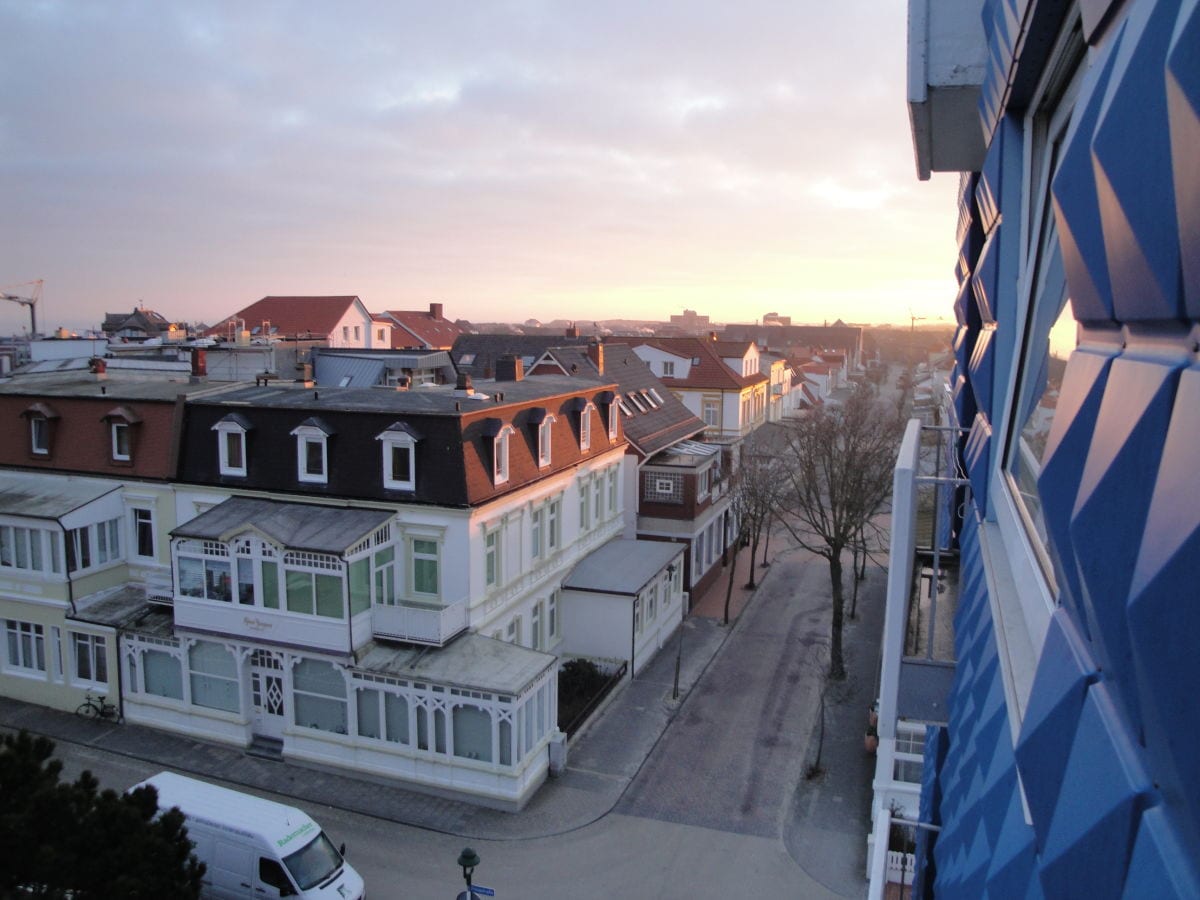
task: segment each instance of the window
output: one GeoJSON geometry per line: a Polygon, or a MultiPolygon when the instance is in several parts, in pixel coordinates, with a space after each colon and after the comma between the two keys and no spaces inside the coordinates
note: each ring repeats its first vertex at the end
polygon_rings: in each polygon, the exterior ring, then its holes
{"type": "Polygon", "coordinates": [[[514,616],[506,628],[506,639],[509,643],[520,644],[522,639],[522,621],[520,616],[514,616]]]}
{"type": "Polygon", "coordinates": [[[409,744],[409,717],[408,702],[406,698],[392,692],[371,688],[357,688],[358,735],[401,744],[409,744]]]}
{"type": "Polygon", "coordinates": [[[108,678],[107,665],[107,644],[104,636],[71,632],[71,640],[75,680],[107,685],[108,678]]]}
{"type": "Polygon", "coordinates": [[[361,340],[361,330],[362,326],[358,325],[354,325],[354,337],[355,341],[361,340]]]}
{"type": "Polygon", "coordinates": [[[492,758],[492,727],[490,714],[485,710],[478,707],[465,705],[454,707],[451,714],[455,756],[470,759],[490,762],[492,758]]]}
{"type": "Polygon", "coordinates": [[[550,551],[556,550],[560,546],[561,540],[561,510],[562,502],[560,497],[550,502],[547,507],[547,517],[546,540],[547,546],[550,551]]]}
{"type": "Polygon", "coordinates": [[[607,424],[608,437],[610,441],[616,440],[618,435],[619,422],[618,405],[615,401],[608,405],[607,412],[608,419],[607,424]]]}
{"type": "Polygon", "coordinates": [[[646,621],[649,622],[655,620],[657,613],[658,585],[656,584],[649,588],[646,595],[646,621]]]}
{"type": "Polygon", "coordinates": [[[643,400],[637,393],[631,393],[626,395],[626,397],[639,411],[644,413],[648,411],[647,407],[644,405],[643,400]]]}
{"type": "Polygon", "coordinates": [[[500,565],[499,552],[500,534],[498,528],[485,533],[485,584],[490,587],[497,585],[500,579],[500,565]]]}
{"type": "Polygon", "coordinates": [[[708,495],[709,489],[710,469],[706,468],[699,472],[697,476],[697,494],[698,498],[702,498],[708,495]]]}
{"type": "Polygon", "coordinates": [[[513,427],[505,425],[493,440],[493,481],[496,486],[507,482],[509,478],[509,442],[510,436],[513,432],[513,427]]]}
{"type": "Polygon", "coordinates": [[[182,670],[180,660],[171,654],[164,651],[146,649],[142,655],[143,691],[148,694],[179,700],[183,700],[182,670]]]}
{"type": "Polygon", "coordinates": [[[550,594],[547,603],[547,619],[548,645],[553,644],[554,640],[558,637],[558,608],[559,592],[557,589],[550,594]]]}
{"type": "Polygon", "coordinates": [[[587,403],[580,413],[580,449],[582,453],[590,450],[591,434],[592,414],[595,408],[591,403],[587,403]]]}
{"type": "Polygon", "coordinates": [[[384,487],[393,490],[415,490],[415,437],[407,428],[398,423],[376,437],[381,443],[384,487]]]}
{"type": "Polygon", "coordinates": [[[350,328],[347,324],[342,327],[342,334],[343,340],[348,342],[350,338],[350,328]]]}
{"type": "Polygon", "coordinates": [[[295,725],[340,734],[347,734],[347,689],[343,673],[331,663],[313,659],[303,659],[295,666],[293,678],[295,725]]]}
{"type": "Polygon", "coordinates": [[[44,673],[46,669],[44,628],[39,624],[10,620],[6,620],[7,666],[11,669],[23,670],[30,672],[44,673]]]}
{"type": "Polygon", "coordinates": [[[325,484],[328,480],[327,467],[327,445],[328,431],[317,425],[306,424],[300,426],[291,432],[297,439],[297,477],[300,482],[325,484]]]}
{"type": "Polygon", "coordinates": [[[0,567],[8,567],[32,571],[51,572],[61,572],[61,567],[58,548],[61,539],[59,533],[37,528],[2,525],[0,529],[0,567]]]}
{"type": "Polygon", "coordinates": [[[615,514],[619,506],[618,502],[619,498],[618,490],[620,465],[618,464],[609,468],[608,477],[608,499],[610,514],[615,514]]]}
{"type": "Polygon", "coordinates": [[[581,533],[585,532],[590,528],[591,522],[589,501],[590,491],[589,485],[587,481],[581,481],[579,484],[579,529],[581,533]]]}
{"type": "Polygon", "coordinates": [[[634,631],[639,634],[643,631],[643,612],[640,598],[635,597],[633,601],[634,627],[634,631]]]}
{"type": "Polygon", "coordinates": [[[671,378],[675,377],[675,361],[666,360],[662,362],[662,376],[671,378]]]}
{"type": "Polygon", "coordinates": [[[331,618],[344,618],[344,604],[342,590],[342,580],[338,576],[288,568],[285,571],[285,585],[288,611],[331,618]]]}
{"type": "Polygon", "coordinates": [[[413,539],[412,544],[412,571],[413,575],[412,590],[414,594],[436,596],[439,592],[439,546],[436,541],[425,539],[413,539]]]}
{"type": "Polygon", "coordinates": [[[678,505],[683,503],[683,474],[672,473],[646,472],[644,475],[643,488],[644,497],[648,502],[673,504],[678,505]]]}
{"type": "Polygon", "coordinates": [[[230,563],[227,559],[199,558],[180,555],[178,559],[178,580],[179,592],[183,596],[228,602],[232,602],[232,580],[230,563]]]}
{"type": "Polygon", "coordinates": [[[662,406],[664,402],[661,396],[655,388],[650,388],[648,392],[649,394],[656,402],[658,406],[662,406]]]}
{"type": "Polygon", "coordinates": [[[533,606],[531,618],[531,648],[535,650],[541,650],[543,643],[542,630],[543,608],[543,603],[540,601],[533,606]]]}
{"type": "Polygon", "coordinates": [[[714,398],[704,398],[702,404],[702,418],[706,425],[713,427],[719,426],[720,416],[720,403],[718,399],[714,398]]]}
{"type": "Polygon", "coordinates": [[[238,674],[237,664],[232,654],[221,644],[205,641],[198,641],[188,650],[191,698],[194,705],[237,713],[240,709],[238,674]]]}
{"type": "Polygon", "coordinates": [[[73,572],[115,561],[121,559],[120,541],[121,519],[113,519],[104,522],[69,530],[66,535],[67,572],[73,572]]]}
{"type": "Polygon", "coordinates": [[[227,419],[212,426],[218,435],[219,469],[221,475],[242,476],[247,475],[246,444],[246,429],[241,423],[227,419]]]}
{"type": "Polygon", "coordinates": [[[144,558],[155,558],[155,531],[153,510],[149,508],[136,507],[131,510],[134,552],[136,556],[144,558]]]}
{"type": "Polygon", "coordinates": [[[382,343],[385,339],[385,331],[382,327],[377,330],[377,340],[382,343]]]}
{"type": "Polygon", "coordinates": [[[551,463],[551,452],[552,448],[551,439],[551,428],[554,421],[553,417],[548,416],[538,425],[538,461],[539,467],[548,467],[551,463]]]}
{"type": "Polygon", "coordinates": [[[30,424],[30,430],[31,452],[36,455],[48,455],[50,445],[49,434],[50,428],[49,421],[43,416],[31,416],[29,420],[30,424]]]}
{"type": "Polygon", "coordinates": [[[544,550],[545,510],[539,507],[534,509],[531,514],[531,556],[534,560],[542,557],[544,550]]]}
{"type": "Polygon", "coordinates": [[[111,422],[112,456],[113,461],[131,461],[131,444],[130,425],[125,422],[111,422]]]}
{"type": "Polygon", "coordinates": [[[396,605],[395,574],[395,548],[388,546],[377,550],[373,557],[373,577],[374,603],[382,605],[396,605]]]}

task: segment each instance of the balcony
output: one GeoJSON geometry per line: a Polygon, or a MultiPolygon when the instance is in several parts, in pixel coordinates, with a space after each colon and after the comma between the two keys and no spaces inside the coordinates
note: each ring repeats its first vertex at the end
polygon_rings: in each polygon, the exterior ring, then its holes
{"type": "Polygon", "coordinates": [[[426,645],[440,647],[466,629],[468,622],[468,609],[465,601],[459,600],[448,605],[408,602],[403,602],[395,606],[376,605],[372,612],[372,628],[376,637],[426,645]]]}
{"type": "Polygon", "coordinates": [[[927,181],[932,171],[947,172],[974,171],[982,165],[985,150],[979,107],[987,60],[987,47],[983,29],[980,0],[910,0],[908,46],[908,101],[913,142],[919,179],[927,181]]]}
{"type": "Polygon", "coordinates": [[[176,627],[224,635],[259,638],[267,641],[343,653],[351,652],[350,637],[345,619],[292,613],[286,610],[193,598],[176,594],[174,600],[174,619],[176,627]]]}

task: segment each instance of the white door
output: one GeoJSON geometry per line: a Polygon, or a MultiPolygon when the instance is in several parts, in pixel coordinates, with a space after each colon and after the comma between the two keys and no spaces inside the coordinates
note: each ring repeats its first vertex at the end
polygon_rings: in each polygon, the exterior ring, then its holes
{"type": "Polygon", "coordinates": [[[282,739],[285,720],[283,670],[282,660],[278,654],[263,650],[255,650],[251,659],[251,683],[254,712],[254,734],[276,739],[282,739]]]}

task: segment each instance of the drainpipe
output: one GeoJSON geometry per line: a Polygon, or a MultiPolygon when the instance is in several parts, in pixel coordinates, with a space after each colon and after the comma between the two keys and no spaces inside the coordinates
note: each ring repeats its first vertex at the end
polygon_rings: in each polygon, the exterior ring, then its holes
{"type": "Polygon", "coordinates": [[[60,518],[56,518],[55,521],[59,526],[62,532],[63,538],[63,567],[66,578],[66,582],[68,590],[68,600],[72,615],[77,614],[73,593],[73,584],[70,572],[67,565],[67,555],[66,544],[69,539],[69,535],[68,531],[62,523],[60,518]]]}
{"type": "Polygon", "coordinates": [[[634,681],[635,665],[636,641],[636,632],[635,627],[637,615],[637,606],[639,602],[639,597],[635,595],[631,609],[631,643],[630,666],[630,681],[634,681]]]}

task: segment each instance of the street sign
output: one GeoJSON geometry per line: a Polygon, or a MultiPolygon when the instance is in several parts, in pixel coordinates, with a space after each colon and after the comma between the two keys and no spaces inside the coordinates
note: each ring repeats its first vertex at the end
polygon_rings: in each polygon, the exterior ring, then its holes
{"type": "Polygon", "coordinates": [[[491,888],[478,885],[471,885],[471,892],[479,895],[491,897],[495,895],[495,890],[491,888]]]}

